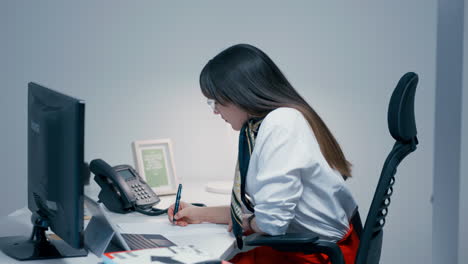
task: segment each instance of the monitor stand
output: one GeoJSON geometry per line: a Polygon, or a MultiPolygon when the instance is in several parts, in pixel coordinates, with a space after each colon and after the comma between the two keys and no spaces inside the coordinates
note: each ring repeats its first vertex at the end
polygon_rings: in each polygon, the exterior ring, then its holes
{"type": "Polygon", "coordinates": [[[88,252],[84,249],[75,249],[62,240],[48,240],[45,232],[48,228],[48,226],[43,224],[45,221],[37,220],[35,222],[31,237],[22,237],[18,236],[14,237],[8,237],[8,242],[2,244],[2,251],[7,255],[18,260],[29,260],[44,259],[61,258],[74,257],[87,256],[88,252]]]}

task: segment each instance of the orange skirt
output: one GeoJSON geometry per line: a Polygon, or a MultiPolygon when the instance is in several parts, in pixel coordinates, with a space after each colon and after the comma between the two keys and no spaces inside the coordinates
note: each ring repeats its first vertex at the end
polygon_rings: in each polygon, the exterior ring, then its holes
{"type": "MultiPolygon", "coordinates": [[[[273,248],[266,246],[261,246],[247,252],[239,253],[230,260],[230,262],[238,264],[250,264],[254,263],[258,264],[287,263],[296,263],[319,264],[329,264],[330,262],[327,255],[319,253],[306,255],[306,254],[298,252],[285,252],[274,250],[273,248]]],[[[341,250],[346,264],[354,264],[359,244],[359,238],[352,225],[350,225],[350,229],[346,235],[337,243],[341,250]]]]}

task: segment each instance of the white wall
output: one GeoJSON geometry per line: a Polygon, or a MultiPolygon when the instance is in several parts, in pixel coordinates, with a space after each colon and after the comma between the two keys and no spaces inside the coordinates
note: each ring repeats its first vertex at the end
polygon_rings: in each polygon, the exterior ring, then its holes
{"type": "MultiPolygon", "coordinates": [[[[468,223],[468,203],[465,201],[468,201],[468,137],[467,139],[468,132],[468,83],[468,67],[464,67],[464,72],[463,101],[462,108],[463,106],[462,119],[462,145],[461,149],[460,192],[460,202],[459,241],[459,259],[458,257],[459,264],[465,263],[468,258],[468,227],[466,223],[468,223]]],[[[467,55],[468,53],[467,44],[465,45],[464,65],[467,65],[467,55]]],[[[466,28],[468,28],[465,23],[465,44],[468,43],[466,36],[466,28]]],[[[467,13],[465,8],[465,18],[467,13]]],[[[465,21],[468,21],[466,18],[465,21]]]]}
{"type": "Polygon", "coordinates": [[[460,190],[461,132],[462,106],[463,48],[464,0],[447,1],[439,0],[438,5],[437,42],[436,61],[436,96],[434,160],[433,165],[434,170],[433,195],[433,245],[434,250],[432,254],[434,263],[458,263],[459,236],[460,190]]]}
{"type": "Polygon", "coordinates": [[[386,122],[387,105],[392,91],[401,75],[410,70],[421,75],[416,97],[416,115],[420,145],[399,167],[395,191],[385,231],[382,263],[430,263],[432,246],[430,198],[432,187],[433,144],[435,72],[436,0],[362,1],[358,4],[341,1],[295,1],[287,4],[283,1],[238,1],[231,3],[214,1],[171,2],[141,1],[136,3],[124,1],[2,1],[0,8],[2,15],[2,58],[0,64],[3,94],[0,111],[2,125],[0,141],[5,183],[0,188],[0,197],[14,202],[2,206],[0,213],[5,214],[26,204],[26,83],[32,80],[86,100],[86,159],[103,158],[112,164],[132,163],[130,142],[137,139],[173,138],[177,172],[184,179],[231,178],[236,152],[232,137],[223,121],[210,113],[199,90],[198,75],[204,64],[220,51],[230,45],[243,42],[257,45],[273,58],[297,89],[321,115],[334,133],[354,167],[354,179],[349,183],[361,207],[361,215],[366,215],[382,165],[393,144],[386,122]]]}
{"type": "Polygon", "coordinates": [[[463,76],[462,105],[462,121],[461,140],[460,185],[460,200],[459,223],[459,239],[458,262],[460,264],[464,264],[468,258],[468,225],[465,223],[468,223],[468,200],[468,137],[467,139],[468,133],[468,3],[465,1],[464,11],[465,9],[464,18],[464,46],[463,55],[464,59],[463,76]]]}

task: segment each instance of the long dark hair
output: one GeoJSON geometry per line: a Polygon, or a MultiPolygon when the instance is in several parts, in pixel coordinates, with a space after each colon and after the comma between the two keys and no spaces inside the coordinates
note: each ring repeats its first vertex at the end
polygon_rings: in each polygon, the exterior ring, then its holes
{"type": "Polygon", "coordinates": [[[208,99],[214,99],[217,103],[224,105],[231,103],[241,108],[253,117],[264,117],[270,112],[280,107],[289,107],[300,111],[309,123],[317,139],[322,153],[330,166],[340,172],[345,179],[351,176],[351,165],[346,159],[339,145],[333,135],[319,116],[313,109],[292,86],[274,62],[261,50],[251,45],[245,44],[238,44],[224,50],[207,63],[200,74],[200,84],[202,92],[208,99]]]}

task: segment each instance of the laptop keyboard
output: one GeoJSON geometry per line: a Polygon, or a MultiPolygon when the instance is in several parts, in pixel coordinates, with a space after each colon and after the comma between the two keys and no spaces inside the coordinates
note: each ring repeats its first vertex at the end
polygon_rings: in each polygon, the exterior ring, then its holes
{"type": "Polygon", "coordinates": [[[138,249],[157,248],[159,247],[159,245],[152,241],[139,234],[130,234],[126,233],[128,234],[121,234],[124,239],[128,245],[132,250],[138,249]]]}

